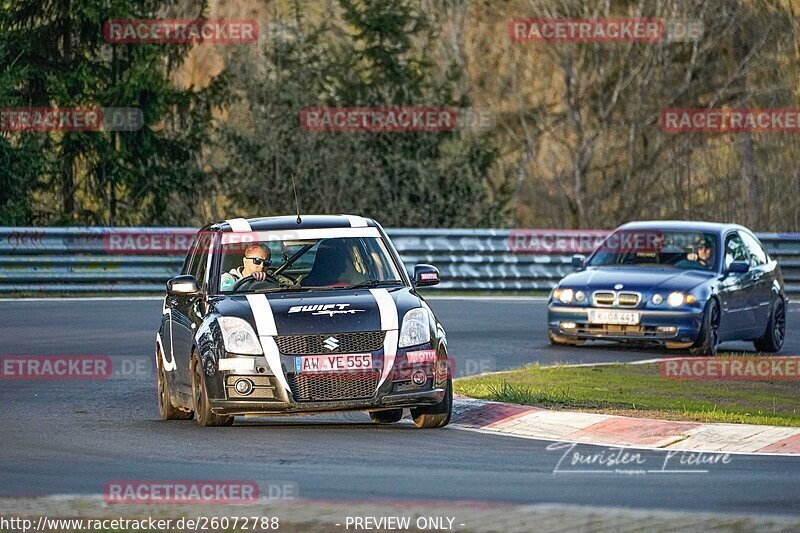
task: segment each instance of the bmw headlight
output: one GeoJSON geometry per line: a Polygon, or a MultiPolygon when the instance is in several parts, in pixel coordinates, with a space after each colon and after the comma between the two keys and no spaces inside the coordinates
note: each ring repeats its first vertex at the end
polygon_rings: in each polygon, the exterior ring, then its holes
{"type": "Polygon", "coordinates": [[[260,344],[256,335],[249,323],[241,318],[233,317],[220,317],[218,320],[222,333],[225,350],[230,353],[254,355],[259,355],[263,353],[260,344]]]}
{"type": "Polygon", "coordinates": [[[427,310],[423,308],[416,308],[408,311],[404,316],[400,333],[398,346],[401,348],[423,344],[430,342],[430,328],[427,310]]]}
{"type": "Polygon", "coordinates": [[[668,306],[675,308],[680,307],[684,302],[686,297],[684,293],[678,292],[671,292],[667,298],[667,302],[668,306]]]}
{"type": "Polygon", "coordinates": [[[573,300],[575,295],[573,289],[556,289],[553,294],[553,299],[565,304],[570,304],[573,300]]]}

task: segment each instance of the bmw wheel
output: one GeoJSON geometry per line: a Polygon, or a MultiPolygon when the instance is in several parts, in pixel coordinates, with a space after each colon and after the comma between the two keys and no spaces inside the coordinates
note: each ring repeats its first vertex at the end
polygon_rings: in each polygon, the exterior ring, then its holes
{"type": "Polygon", "coordinates": [[[712,298],[708,301],[703,317],[703,322],[699,336],[694,346],[690,350],[690,354],[698,356],[716,356],[719,342],[719,330],[721,317],[719,305],[716,299],[712,298]]]}
{"type": "Polygon", "coordinates": [[[764,336],[754,341],[755,348],[759,351],[772,353],[780,351],[784,343],[786,330],[786,307],[783,298],[779,296],[773,305],[766,331],[764,336]]]}

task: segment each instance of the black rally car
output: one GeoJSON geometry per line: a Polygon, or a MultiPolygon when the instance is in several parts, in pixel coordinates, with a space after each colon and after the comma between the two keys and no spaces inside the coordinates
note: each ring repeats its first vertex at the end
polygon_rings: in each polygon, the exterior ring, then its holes
{"type": "Polygon", "coordinates": [[[439,271],[431,265],[416,265],[411,279],[393,245],[379,223],[355,215],[238,219],[207,225],[196,234],[180,275],[169,280],[156,345],[159,408],[162,419],[196,419],[201,426],[231,425],[236,415],[255,416],[364,410],[379,424],[400,421],[403,408],[409,408],[417,427],[443,427],[449,422],[452,406],[452,384],[444,329],[415,287],[438,284],[439,271]]]}

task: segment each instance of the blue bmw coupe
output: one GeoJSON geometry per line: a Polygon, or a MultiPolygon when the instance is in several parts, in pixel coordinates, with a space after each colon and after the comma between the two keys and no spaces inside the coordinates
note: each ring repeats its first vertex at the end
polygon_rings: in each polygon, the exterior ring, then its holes
{"type": "Polygon", "coordinates": [[[573,256],[573,264],[579,270],[564,277],[550,295],[548,306],[548,333],[552,344],[581,344],[588,340],[602,340],[655,343],[669,348],[688,349],[695,355],[716,355],[718,343],[736,340],[752,341],[756,349],[763,352],[778,352],[783,344],[786,332],[787,297],[780,268],[750,229],[737,225],[696,222],[652,221],[627,223],[616,230],[587,258],[579,255],[573,256]]]}

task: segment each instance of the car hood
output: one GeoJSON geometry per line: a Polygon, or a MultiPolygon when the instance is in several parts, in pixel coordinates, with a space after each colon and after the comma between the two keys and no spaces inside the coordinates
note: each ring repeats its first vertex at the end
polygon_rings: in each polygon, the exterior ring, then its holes
{"type": "Polygon", "coordinates": [[[255,315],[264,316],[265,311],[273,317],[278,335],[312,334],[375,331],[386,329],[391,320],[388,315],[395,315],[398,328],[406,311],[422,305],[418,296],[407,287],[395,288],[317,291],[313,292],[239,295],[221,297],[214,302],[216,313],[225,316],[234,316],[247,320],[258,332],[255,315]],[[383,309],[378,305],[379,298],[383,303],[383,309]]]}
{"type": "Polygon", "coordinates": [[[645,292],[652,290],[668,291],[687,291],[716,277],[716,273],[693,270],[687,270],[668,268],[619,267],[590,267],[583,271],[571,274],[562,279],[558,286],[578,289],[603,290],[614,290],[616,285],[623,284],[622,290],[645,292]]]}

